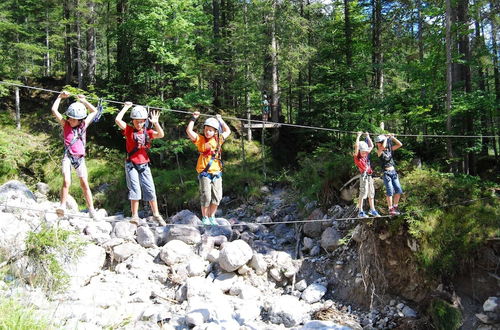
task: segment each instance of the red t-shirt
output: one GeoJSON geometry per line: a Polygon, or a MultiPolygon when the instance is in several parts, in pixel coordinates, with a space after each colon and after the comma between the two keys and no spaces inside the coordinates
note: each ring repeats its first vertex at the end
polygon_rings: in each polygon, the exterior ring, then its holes
{"type": "MultiPolygon", "coordinates": [[[[144,135],[145,130],[138,131],[128,124],[122,132],[126,139],[126,149],[127,153],[132,152],[138,144],[138,150],[128,158],[135,164],[141,164],[148,163],[150,160],[147,151],[150,147],[150,143],[146,143],[146,138],[145,134],[144,135]]],[[[153,136],[154,132],[152,129],[147,129],[146,133],[149,137],[149,140],[153,140],[153,136]]]]}
{"type": "Polygon", "coordinates": [[[354,156],[354,161],[360,172],[360,173],[364,173],[371,174],[373,173],[368,156],[363,157],[362,155],[361,157],[361,153],[358,152],[358,154],[354,156]]]}

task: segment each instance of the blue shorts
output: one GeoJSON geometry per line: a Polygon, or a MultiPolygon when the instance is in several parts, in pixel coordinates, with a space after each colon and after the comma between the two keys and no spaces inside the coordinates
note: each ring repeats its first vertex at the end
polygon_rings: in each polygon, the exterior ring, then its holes
{"type": "Polygon", "coordinates": [[[131,162],[125,162],[125,170],[127,186],[129,191],[128,198],[130,200],[138,200],[151,201],[156,199],[156,195],[155,188],[150,168],[148,163],[142,164],[134,164],[131,162]]]}
{"type": "Polygon", "coordinates": [[[384,186],[385,184],[386,190],[386,196],[392,196],[395,194],[402,194],[403,192],[398,176],[397,172],[395,170],[392,170],[388,171],[384,171],[383,176],[384,186]]]}

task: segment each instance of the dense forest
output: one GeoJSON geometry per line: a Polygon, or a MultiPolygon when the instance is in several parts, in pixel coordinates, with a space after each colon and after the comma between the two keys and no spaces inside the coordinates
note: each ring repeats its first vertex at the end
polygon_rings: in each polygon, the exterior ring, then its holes
{"type": "MultiPolygon", "coordinates": [[[[500,5],[494,0],[394,1],[234,0],[63,0],[4,0],[0,5],[0,80],[47,87],[70,85],[110,100],[125,101],[165,108],[221,114],[234,117],[260,119],[263,97],[268,96],[271,112],[270,121],[338,129],[334,132],[292,128],[275,130],[269,143],[279,167],[296,164],[301,152],[311,152],[322,146],[334,151],[350,149],[354,136],[343,131],[380,131],[379,124],[384,121],[386,130],[403,136],[407,158],[417,156],[429,163],[434,162],[443,170],[475,175],[498,162],[498,113],[500,96],[499,53],[497,46],[500,5]],[[419,135],[462,135],[485,136],[473,138],[424,138],[419,135]]],[[[170,127],[170,141],[181,137],[187,116],[168,111],[162,118],[170,127]]],[[[161,146],[163,151],[181,152],[186,143],[172,141],[161,146]]],[[[251,130],[238,129],[236,137],[251,139],[251,130]]],[[[0,85],[2,96],[13,96],[12,89],[0,85]]],[[[106,113],[115,113],[119,105],[107,104],[106,113]]],[[[98,131],[103,134],[109,130],[106,126],[98,131]]],[[[122,146],[119,139],[112,147],[122,146]]],[[[112,126],[112,116],[107,118],[112,126]]]]}

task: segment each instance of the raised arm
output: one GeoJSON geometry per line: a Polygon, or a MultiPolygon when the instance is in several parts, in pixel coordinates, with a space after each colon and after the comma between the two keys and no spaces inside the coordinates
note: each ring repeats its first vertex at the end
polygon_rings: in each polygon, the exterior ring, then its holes
{"type": "Polygon", "coordinates": [[[359,141],[362,134],[363,133],[359,131],[358,133],[357,131],[357,135],[356,140],[354,145],[353,156],[356,156],[358,154],[359,150],[359,141]]]}
{"type": "Polygon", "coordinates": [[[85,127],[88,127],[93,120],[97,114],[97,109],[90,103],[88,101],[85,96],[85,95],[81,95],[83,94],[77,96],[80,102],[85,105],[85,106],[89,111],[89,113],[85,119],[85,127]]]}
{"type": "Polygon", "coordinates": [[[367,132],[365,132],[365,135],[367,140],[367,144],[369,148],[369,152],[371,152],[373,148],[373,146],[374,146],[372,141],[370,137],[370,134],[367,132]]]}
{"type": "Polygon", "coordinates": [[[191,119],[190,120],[186,129],[186,132],[191,141],[195,142],[197,140],[198,136],[198,135],[193,129],[196,121],[200,115],[200,112],[196,111],[197,112],[194,112],[191,119]]]}
{"type": "Polygon", "coordinates": [[[153,138],[163,138],[164,136],[164,132],[162,128],[159,123],[159,121],[160,111],[152,111],[150,117],[150,121],[153,125],[155,129],[153,134],[153,138]]]}
{"type": "Polygon", "coordinates": [[[392,149],[393,151],[399,149],[403,145],[393,134],[389,134],[388,137],[389,138],[396,144],[393,144],[392,149]]]}
{"type": "Polygon", "coordinates": [[[126,123],[127,122],[123,121],[123,117],[127,110],[131,107],[132,107],[132,102],[127,102],[129,101],[125,102],[124,106],[118,114],[115,119],[115,123],[119,126],[120,129],[124,130],[126,127],[126,123]]]}
{"type": "Polygon", "coordinates": [[[222,130],[221,134],[224,140],[228,139],[227,138],[231,133],[231,131],[229,127],[225,122],[220,115],[216,115],[216,117],[220,124],[222,128],[222,130]]]}
{"type": "Polygon", "coordinates": [[[66,91],[62,91],[58,96],[53,104],[51,109],[52,113],[57,120],[61,126],[63,126],[65,122],[65,120],[62,115],[58,110],[61,100],[64,99],[68,98],[70,95],[70,93],[66,91]]]}

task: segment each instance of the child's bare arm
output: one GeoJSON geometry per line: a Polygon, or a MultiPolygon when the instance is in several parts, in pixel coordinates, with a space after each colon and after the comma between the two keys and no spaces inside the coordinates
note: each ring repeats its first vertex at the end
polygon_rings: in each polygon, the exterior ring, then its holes
{"type": "Polygon", "coordinates": [[[132,107],[132,102],[127,102],[129,101],[125,102],[124,106],[118,114],[115,119],[115,123],[119,126],[119,128],[123,130],[126,128],[126,124],[124,120],[123,122],[123,117],[127,110],[131,107],[132,107]]]}
{"type": "Polygon", "coordinates": [[[221,124],[222,130],[221,134],[224,140],[228,139],[227,138],[231,133],[231,131],[229,127],[225,122],[220,115],[216,115],[216,117],[220,124],[221,124]]]}
{"type": "Polygon", "coordinates": [[[163,138],[164,136],[164,132],[159,122],[160,111],[153,111],[150,116],[150,120],[153,125],[155,129],[154,133],[153,134],[153,138],[163,138]]]}
{"type": "Polygon", "coordinates": [[[371,152],[373,148],[373,143],[370,137],[370,134],[367,132],[365,132],[365,133],[367,140],[367,144],[369,148],[369,152],[371,152]]]}
{"type": "Polygon", "coordinates": [[[64,99],[68,98],[70,95],[70,93],[66,91],[62,91],[58,96],[54,103],[53,104],[51,109],[52,113],[57,120],[61,126],[63,126],[65,122],[65,120],[62,115],[58,110],[61,100],[64,99]]]}
{"type": "Polygon", "coordinates": [[[85,106],[89,111],[89,113],[85,119],[85,127],[89,127],[87,126],[90,125],[97,114],[97,109],[90,103],[88,101],[85,96],[86,95],[81,94],[77,96],[80,102],[85,105],[85,106]]]}
{"type": "Polygon", "coordinates": [[[393,134],[389,134],[388,137],[388,138],[393,139],[391,140],[395,143],[392,147],[392,149],[393,151],[399,149],[403,145],[393,134]]]}
{"type": "Polygon", "coordinates": [[[359,141],[362,134],[362,132],[357,132],[357,135],[356,140],[354,146],[353,155],[356,156],[358,154],[359,150],[359,141]]]}
{"type": "Polygon", "coordinates": [[[193,116],[191,120],[190,120],[186,129],[186,132],[191,141],[195,142],[196,141],[198,137],[197,133],[193,130],[195,121],[197,120],[200,115],[200,112],[197,111],[193,113],[193,116]]]}

